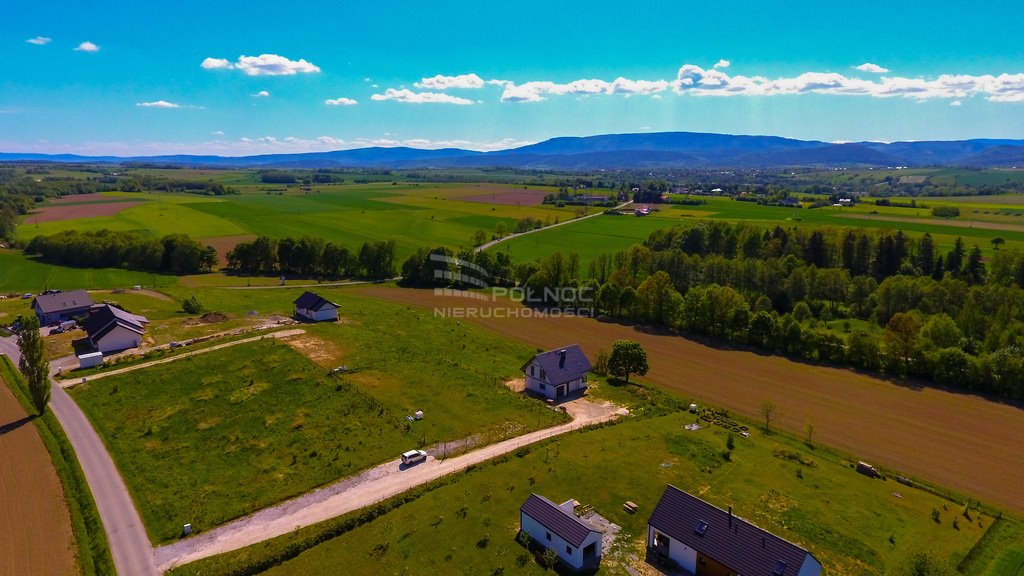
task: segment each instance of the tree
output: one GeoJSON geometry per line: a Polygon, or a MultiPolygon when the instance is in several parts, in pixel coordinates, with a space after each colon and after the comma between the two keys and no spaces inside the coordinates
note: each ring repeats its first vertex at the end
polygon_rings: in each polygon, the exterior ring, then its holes
{"type": "Polygon", "coordinates": [[[899,312],[892,316],[885,328],[884,339],[889,354],[896,359],[902,360],[905,369],[909,369],[910,363],[918,348],[918,337],[921,326],[916,317],[909,313],[899,312]]]}
{"type": "Polygon", "coordinates": [[[482,229],[477,229],[472,233],[470,241],[472,246],[476,247],[480,246],[486,242],[486,234],[482,229]]]}
{"type": "Polygon", "coordinates": [[[804,428],[805,442],[809,447],[813,447],[813,436],[815,431],[815,427],[813,422],[810,417],[806,420],[804,428]]]}
{"type": "Polygon", "coordinates": [[[991,239],[990,241],[992,245],[994,250],[998,251],[1000,247],[1005,244],[1006,240],[1002,237],[997,236],[991,239]]]}
{"type": "Polygon", "coordinates": [[[23,319],[19,333],[18,344],[21,355],[19,366],[20,370],[26,379],[33,404],[40,416],[44,414],[46,406],[50,399],[51,388],[48,376],[49,372],[49,364],[46,357],[46,353],[38,319],[35,314],[23,319]]]}
{"type": "Polygon", "coordinates": [[[938,560],[923,552],[917,552],[906,561],[898,572],[898,576],[947,576],[953,573],[949,567],[938,560]]]}
{"type": "Polygon", "coordinates": [[[761,403],[760,411],[761,415],[764,419],[765,423],[765,433],[769,435],[771,421],[774,415],[776,407],[774,403],[770,400],[766,400],[761,403]]]}
{"type": "Polygon", "coordinates": [[[631,340],[619,340],[614,343],[613,348],[608,360],[608,370],[614,376],[624,378],[627,383],[631,374],[645,375],[649,369],[646,352],[639,343],[631,340]]]}

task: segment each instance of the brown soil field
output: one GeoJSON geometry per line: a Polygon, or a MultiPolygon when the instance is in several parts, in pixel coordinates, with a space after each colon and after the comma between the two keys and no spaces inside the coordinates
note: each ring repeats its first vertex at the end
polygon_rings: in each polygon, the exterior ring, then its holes
{"type": "Polygon", "coordinates": [[[600,349],[609,350],[616,339],[627,338],[640,342],[647,351],[651,371],[641,379],[700,403],[725,408],[758,422],[762,401],[771,400],[776,406],[773,424],[801,437],[808,418],[815,424],[814,441],[879,465],[1020,513],[1024,511],[1024,492],[1019,485],[1022,471],[1020,443],[1024,436],[1024,409],[972,395],[887,381],[850,370],[796,362],[786,358],[743,350],[720,349],[675,335],[645,332],[635,327],[576,317],[525,317],[519,304],[435,296],[433,291],[377,287],[356,289],[358,293],[377,298],[431,308],[465,307],[477,311],[477,318],[463,317],[460,321],[472,321],[506,336],[546,350],[577,342],[592,359],[600,349]]]}
{"type": "Polygon", "coordinates": [[[75,545],[69,514],[60,482],[52,465],[50,457],[32,422],[6,385],[0,381],[0,487],[0,574],[21,575],[66,575],[79,573],[75,557],[75,545]]]}
{"type": "Polygon", "coordinates": [[[333,368],[338,366],[343,355],[343,351],[335,343],[328,341],[307,333],[281,339],[297,351],[305,356],[315,363],[324,368],[333,368]]]}
{"type": "Polygon", "coordinates": [[[964,228],[970,228],[1005,231],[1015,231],[1020,232],[1024,231],[1024,225],[1007,223],[979,221],[949,220],[941,219],[928,219],[908,217],[895,217],[871,215],[851,214],[847,214],[842,217],[863,220],[876,220],[892,222],[911,223],[921,223],[939,227],[964,228]]]}
{"type": "Polygon", "coordinates": [[[245,235],[225,236],[205,238],[199,239],[199,241],[213,247],[217,250],[219,266],[223,267],[227,265],[227,253],[240,243],[255,240],[257,236],[250,234],[245,235]]]}
{"type": "Polygon", "coordinates": [[[474,194],[460,196],[454,199],[464,201],[493,204],[532,206],[542,204],[544,197],[552,193],[552,190],[514,188],[495,185],[482,185],[474,189],[474,194]]]}
{"type": "Polygon", "coordinates": [[[63,196],[49,201],[54,204],[72,204],[98,202],[115,202],[130,201],[125,198],[105,196],[98,193],[91,193],[87,194],[75,194],[63,196]]]}
{"type": "Polygon", "coordinates": [[[29,214],[25,221],[26,225],[36,223],[115,215],[128,208],[142,204],[142,202],[109,202],[103,203],[95,202],[81,205],[64,205],[50,206],[29,214]]]}

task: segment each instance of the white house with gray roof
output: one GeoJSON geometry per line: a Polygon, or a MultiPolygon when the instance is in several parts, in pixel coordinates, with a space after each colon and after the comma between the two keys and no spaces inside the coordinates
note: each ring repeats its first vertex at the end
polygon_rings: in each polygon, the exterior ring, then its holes
{"type": "Polygon", "coordinates": [[[595,568],[599,565],[602,554],[602,534],[574,515],[574,499],[558,505],[543,496],[532,494],[520,508],[520,529],[529,535],[533,541],[544,547],[555,551],[559,559],[565,564],[575,570],[595,568]]]}
{"type": "Polygon", "coordinates": [[[537,354],[523,366],[526,390],[550,399],[557,400],[581,391],[587,387],[587,377],[592,368],[591,364],[577,344],[537,354]]]}

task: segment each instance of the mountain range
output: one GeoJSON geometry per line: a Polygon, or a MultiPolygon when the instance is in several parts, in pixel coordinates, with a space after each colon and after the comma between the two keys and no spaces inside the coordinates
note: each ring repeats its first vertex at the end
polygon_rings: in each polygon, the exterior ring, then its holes
{"type": "Polygon", "coordinates": [[[108,163],[116,164],[149,163],[185,166],[275,168],[386,168],[390,169],[498,167],[546,170],[567,170],[697,168],[771,169],[797,167],[914,167],[937,166],[962,167],[1024,167],[1024,140],[998,139],[977,139],[953,141],[871,142],[834,143],[777,137],[683,132],[665,132],[554,138],[534,144],[505,150],[482,152],[452,148],[431,150],[402,147],[374,147],[326,152],[242,156],[188,155],[141,156],[127,157],[0,153],[0,162],[108,163]]]}

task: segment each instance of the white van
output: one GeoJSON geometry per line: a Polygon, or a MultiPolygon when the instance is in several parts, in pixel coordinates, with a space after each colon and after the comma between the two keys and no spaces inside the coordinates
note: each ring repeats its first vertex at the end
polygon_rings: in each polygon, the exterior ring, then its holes
{"type": "Polygon", "coordinates": [[[424,450],[411,450],[401,454],[401,461],[403,465],[412,465],[426,460],[428,455],[424,450]]]}

